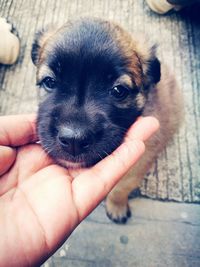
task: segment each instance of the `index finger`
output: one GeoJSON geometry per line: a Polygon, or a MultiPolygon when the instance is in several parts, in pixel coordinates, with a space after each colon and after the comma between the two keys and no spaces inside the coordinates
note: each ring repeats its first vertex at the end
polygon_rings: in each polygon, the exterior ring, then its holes
{"type": "Polygon", "coordinates": [[[133,165],[134,165],[144,152],[145,148],[144,142],[153,134],[157,131],[159,127],[159,123],[155,118],[151,117],[141,119],[131,127],[127,134],[127,137],[124,141],[112,154],[108,156],[91,168],[86,170],[81,174],[74,179],[72,184],[73,188],[74,198],[79,214],[79,218],[82,219],[87,216],[89,212],[97,206],[98,204],[108,193],[121,178],[124,175],[128,172],[133,165]]]}
{"type": "Polygon", "coordinates": [[[1,116],[0,119],[0,145],[11,146],[19,146],[37,141],[36,126],[36,115],[34,114],[24,114],[22,115],[17,115],[1,116]]]}
{"type": "Polygon", "coordinates": [[[145,116],[147,117],[139,117],[137,121],[131,126],[127,133],[126,138],[127,139],[138,139],[142,141],[146,141],[152,134],[152,132],[157,131],[159,127],[159,122],[155,117],[149,116],[145,116]]]}

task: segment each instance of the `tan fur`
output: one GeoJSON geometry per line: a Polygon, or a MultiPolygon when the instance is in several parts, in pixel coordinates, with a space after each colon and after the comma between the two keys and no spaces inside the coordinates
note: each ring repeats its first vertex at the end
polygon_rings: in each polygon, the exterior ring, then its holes
{"type": "Polygon", "coordinates": [[[136,103],[138,108],[141,109],[144,107],[146,100],[143,94],[142,93],[138,93],[136,97],[136,103]]]}
{"type": "Polygon", "coordinates": [[[150,43],[150,42],[146,36],[137,34],[133,36],[126,31],[117,24],[115,23],[110,23],[108,22],[110,26],[110,29],[109,29],[117,43],[118,43],[121,49],[122,54],[126,57],[125,58],[129,59],[129,70],[132,75],[133,81],[134,79],[136,87],[141,87],[146,84],[145,75],[148,69],[148,64],[151,57],[155,56],[155,45],[150,43]]]}
{"type": "Polygon", "coordinates": [[[53,77],[55,76],[54,73],[47,65],[43,64],[39,66],[37,70],[37,80],[41,80],[46,77],[48,76],[53,77]]]}
{"type": "Polygon", "coordinates": [[[130,88],[134,87],[133,86],[132,80],[130,76],[126,74],[123,75],[116,80],[115,85],[121,84],[130,88]]]}
{"type": "Polygon", "coordinates": [[[38,40],[39,41],[38,45],[40,46],[39,54],[38,56],[39,60],[38,65],[42,64],[43,60],[45,55],[44,56],[44,51],[47,44],[49,44],[52,40],[52,42],[55,41],[54,38],[55,34],[59,30],[53,27],[49,27],[48,29],[43,32],[38,40]]]}
{"type": "Polygon", "coordinates": [[[158,155],[158,153],[164,149],[172,137],[174,133],[179,129],[180,124],[183,120],[183,106],[182,97],[173,75],[169,73],[166,67],[162,66],[161,77],[161,81],[156,85],[155,90],[152,90],[146,103],[145,108],[143,114],[145,116],[155,116],[159,120],[160,124],[160,128],[158,132],[146,142],[146,150],[144,154],[137,164],[130,171],[114,188],[107,197],[106,204],[107,213],[112,219],[117,220],[126,216],[128,208],[128,197],[129,193],[140,186],[141,181],[155,160],[158,155]]]}
{"type": "Polygon", "coordinates": [[[137,52],[136,54],[136,49],[131,35],[127,32],[122,29],[119,25],[113,23],[109,25],[111,25],[111,29],[110,29],[114,38],[121,48],[121,50],[123,54],[127,59],[131,59],[129,63],[129,67],[128,67],[130,72],[134,78],[135,85],[138,87],[141,87],[143,80],[143,73],[140,62],[140,57],[139,59],[137,52]]]}

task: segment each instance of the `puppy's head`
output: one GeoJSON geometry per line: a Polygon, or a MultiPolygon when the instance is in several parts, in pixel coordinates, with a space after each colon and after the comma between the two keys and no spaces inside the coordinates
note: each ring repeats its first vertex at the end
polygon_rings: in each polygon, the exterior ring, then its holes
{"type": "Polygon", "coordinates": [[[112,152],[122,141],[127,130],[130,126],[142,112],[151,87],[160,80],[160,64],[155,55],[155,47],[148,47],[143,43],[135,40],[119,26],[109,22],[96,19],[84,19],[73,22],[69,22],[59,29],[52,29],[38,33],[32,49],[32,59],[37,68],[37,82],[41,94],[45,92],[39,107],[38,120],[38,133],[42,145],[49,155],[59,163],[64,166],[73,168],[91,166],[112,152]]]}

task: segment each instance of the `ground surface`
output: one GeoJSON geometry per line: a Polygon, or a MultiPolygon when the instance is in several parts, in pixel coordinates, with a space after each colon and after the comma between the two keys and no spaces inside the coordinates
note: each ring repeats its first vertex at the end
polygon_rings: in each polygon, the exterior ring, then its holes
{"type": "Polygon", "coordinates": [[[139,198],[131,201],[131,205],[134,215],[127,226],[113,225],[105,216],[102,204],[81,224],[68,241],[45,265],[54,266],[78,266],[82,267],[136,266],[200,266],[200,232],[199,227],[200,205],[200,140],[200,29],[199,6],[178,13],[165,16],[159,16],[150,11],[144,0],[76,0],[72,1],[68,0],[0,0],[0,16],[6,17],[17,28],[21,41],[21,51],[19,59],[16,65],[8,67],[0,66],[0,114],[13,114],[27,112],[32,112],[37,109],[37,95],[35,85],[35,70],[30,58],[31,45],[36,31],[49,24],[61,24],[70,18],[89,15],[115,20],[121,24],[132,33],[137,32],[146,33],[159,43],[159,58],[168,64],[176,76],[184,96],[186,117],[181,130],[175,137],[173,141],[157,161],[145,179],[141,189],[141,194],[155,199],[170,200],[181,202],[189,202],[194,204],[173,203],[155,201],[139,198]]]}

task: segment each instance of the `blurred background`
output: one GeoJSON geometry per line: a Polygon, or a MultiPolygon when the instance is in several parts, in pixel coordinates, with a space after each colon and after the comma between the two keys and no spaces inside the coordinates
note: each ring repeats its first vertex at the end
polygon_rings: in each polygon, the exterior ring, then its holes
{"type": "MultiPolygon", "coordinates": [[[[185,120],[180,131],[168,147],[159,158],[146,176],[140,189],[131,195],[131,207],[133,215],[127,225],[117,225],[113,223],[106,217],[103,203],[79,226],[60,250],[43,265],[46,266],[91,267],[146,266],[150,267],[161,266],[192,266],[196,267],[200,266],[200,182],[200,30],[200,4],[190,6],[178,12],[171,12],[165,15],[159,15],[150,10],[145,0],[27,0],[0,0],[0,16],[5,18],[12,23],[18,34],[20,41],[20,54],[16,64],[9,66],[0,64],[0,115],[37,112],[37,89],[35,83],[35,69],[30,56],[34,34],[39,30],[51,24],[61,25],[69,19],[87,16],[99,17],[116,21],[133,34],[142,33],[149,35],[158,45],[158,54],[161,61],[167,64],[175,75],[184,97],[185,103],[185,120]]],[[[0,35],[0,39],[4,37],[0,35]]]]}

